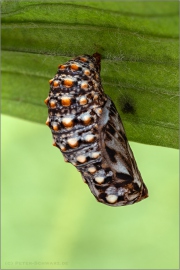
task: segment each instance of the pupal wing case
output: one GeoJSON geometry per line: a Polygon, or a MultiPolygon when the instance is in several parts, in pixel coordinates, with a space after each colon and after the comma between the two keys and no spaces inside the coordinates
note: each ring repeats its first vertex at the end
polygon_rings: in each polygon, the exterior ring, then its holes
{"type": "Polygon", "coordinates": [[[62,65],[59,65],[57,73],[54,78],[49,81],[50,85],[50,90],[49,95],[45,101],[48,107],[48,118],[46,123],[51,129],[54,141],[53,145],[60,149],[66,161],[72,163],[82,175],[84,182],[87,183],[91,191],[98,201],[110,206],[122,206],[134,203],[140,201],[148,196],[148,192],[137,166],[131,149],[127,140],[122,122],[113,102],[104,92],[101,84],[100,73],[100,67],[101,55],[97,53],[91,55],[84,55],[76,57],[62,65]]]}

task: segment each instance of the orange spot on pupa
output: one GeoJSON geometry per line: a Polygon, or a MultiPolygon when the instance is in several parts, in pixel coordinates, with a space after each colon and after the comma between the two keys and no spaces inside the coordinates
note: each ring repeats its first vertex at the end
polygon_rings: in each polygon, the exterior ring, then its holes
{"type": "Polygon", "coordinates": [[[56,100],[50,100],[49,104],[51,108],[56,108],[56,100]]]}
{"type": "Polygon", "coordinates": [[[88,83],[84,82],[81,83],[81,88],[85,90],[89,89],[88,88],[88,83]]]}
{"type": "Polygon", "coordinates": [[[85,75],[89,76],[90,74],[90,70],[86,69],[84,72],[85,75]]]}
{"type": "Polygon", "coordinates": [[[82,96],[79,100],[80,105],[84,105],[87,104],[87,98],[84,96],[82,96]]]}
{"type": "Polygon", "coordinates": [[[98,88],[98,83],[94,81],[93,80],[94,89],[97,90],[98,88]]]}
{"type": "Polygon", "coordinates": [[[59,87],[59,81],[54,81],[53,84],[53,86],[57,87],[58,85],[59,87]]]}
{"type": "Polygon", "coordinates": [[[50,79],[49,82],[50,85],[53,81],[53,79],[50,79]]]}
{"type": "Polygon", "coordinates": [[[73,126],[74,124],[73,119],[70,117],[64,117],[62,120],[62,122],[63,126],[68,128],[73,126]]]}
{"type": "Polygon", "coordinates": [[[74,83],[73,81],[69,79],[65,79],[64,81],[64,85],[67,87],[72,87],[74,83]]]}
{"type": "Polygon", "coordinates": [[[64,156],[64,161],[67,162],[69,162],[67,158],[65,157],[64,156]]]}
{"type": "Polygon", "coordinates": [[[95,110],[98,115],[102,114],[102,109],[100,108],[96,108],[95,110]]]}
{"type": "Polygon", "coordinates": [[[80,60],[84,62],[88,61],[87,60],[87,58],[83,57],[81,57],[80,60]]]}
{"type": "Polygon", "coordinates": [[[63,65],[61,63],[58,67],[59,69],[64,70],[66,67],[66,65],[63,65]]]}
{"type": "Polygon", "coordinates": [[[71,104],[71,97],[66,96],[62,96],[61,101],[62,106],[70,106],[71,104]]]}
{"type": "Polygon", "coordinates": [[[58,131],[58,125],[57,124],[53,124],[52,128],[54,129],[52,130],[58,131]]]}
{"type": "Polygon", "coordinates": [[[73,64],[69,67],[73,70],[78,70],[79,68],[79,66],[75,64],[73,64]]]}
{"type": "Polygon", "coordinates": [[[49,119],[49,118],[48,117],[45,123],[48,127],[50,122],[49,119]]]}
{"type": "Polygon", "coordinates": [[[83,114],[81,118],[84,124],[87,125],[91,123],[91,116],[88,114],[84,114],[84,116],[83,114]]]}
{"type": "Polygon", "coordinates": [[[60,147],[61,151],[66,151],[66,147],[64,145],[60,144],[60,147]]]}
{"type": "Polygon", "coordinates": [[[54,141],[52,145],[56,147],[57,147],[57,145],[55,141],[54,141]]]}
{"type": "Polygon", "coordinates": [[[44,101],[44,102],[47,106],[49,99],[49,97],[47,97],[44,101]]]}

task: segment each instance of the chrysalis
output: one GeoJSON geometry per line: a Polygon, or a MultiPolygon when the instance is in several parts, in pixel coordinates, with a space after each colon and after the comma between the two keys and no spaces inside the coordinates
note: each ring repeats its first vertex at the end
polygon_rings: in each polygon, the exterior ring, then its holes
{"type": "Polygon", "coordinates": [[[79,56],[70,60],[64,64],[59,65],[57,73],[54,78],[49,81],[50,85],[50,90],[49,95],[45,101],[48,107],[48,118],[46,123],[51,129],[54,141],[53,145],[60,149],[66,161],[73,164],[81,174],[85,183],[87,183],[95,198],[100,202],[110,206],[122,206],[135,203],[149,196],[148,191],[143,181],[127,139],[122,122],[113,102],[104,92],[101,84],[100,73],[100,66],[101,56],[98,52],[92,55],[85,55],[79,56]]]}

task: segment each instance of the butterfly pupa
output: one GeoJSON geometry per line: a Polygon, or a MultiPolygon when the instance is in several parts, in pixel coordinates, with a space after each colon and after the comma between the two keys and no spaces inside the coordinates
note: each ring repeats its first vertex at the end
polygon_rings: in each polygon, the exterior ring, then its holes
{"type": "Polygon", "coordinates": [[[50,85],[49,96],[44,100],[48,108],[48,117],[46,124],[50,127],[54,141],[53,145],[59,148],[67,162],[69,162],[75,166],[81,174],[84,181],[89,187],[92,193],[99,202],[111,206],[122,206],[136,203],[148,197],[148,192],[137,166],[133,153],[129,145],[121,119],[117,110],[112,100],[104,92],[101,82],[100,74],[101,56],[98,52],[92,55],[82,55],[74,58],[59,66],[56,75],[49,81],[50,85]]]}

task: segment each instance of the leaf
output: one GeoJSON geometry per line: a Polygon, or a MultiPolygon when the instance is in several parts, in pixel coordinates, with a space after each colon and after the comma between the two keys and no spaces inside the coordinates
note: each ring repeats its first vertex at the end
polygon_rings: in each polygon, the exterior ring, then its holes
{"type": "Polygon", "coordinates": [[[80,54],[92,54],[97,51],[102,54],[102,66],[101,71],[102,83],[105,91],[114,101],[123,121],[129,140],[149,144],[178,148],[178,35],[178,2],[117,2],[39,1],[13,1],[10,6],[8,1],[3,1],[2,8],[2,112],[14,116],[41,123],[45,122],[47,115],[47,109],[43,101],[47,97],[49,88],[48,80],[56,74],[58,64],[63,63],[71,58],[80,54]]]}

